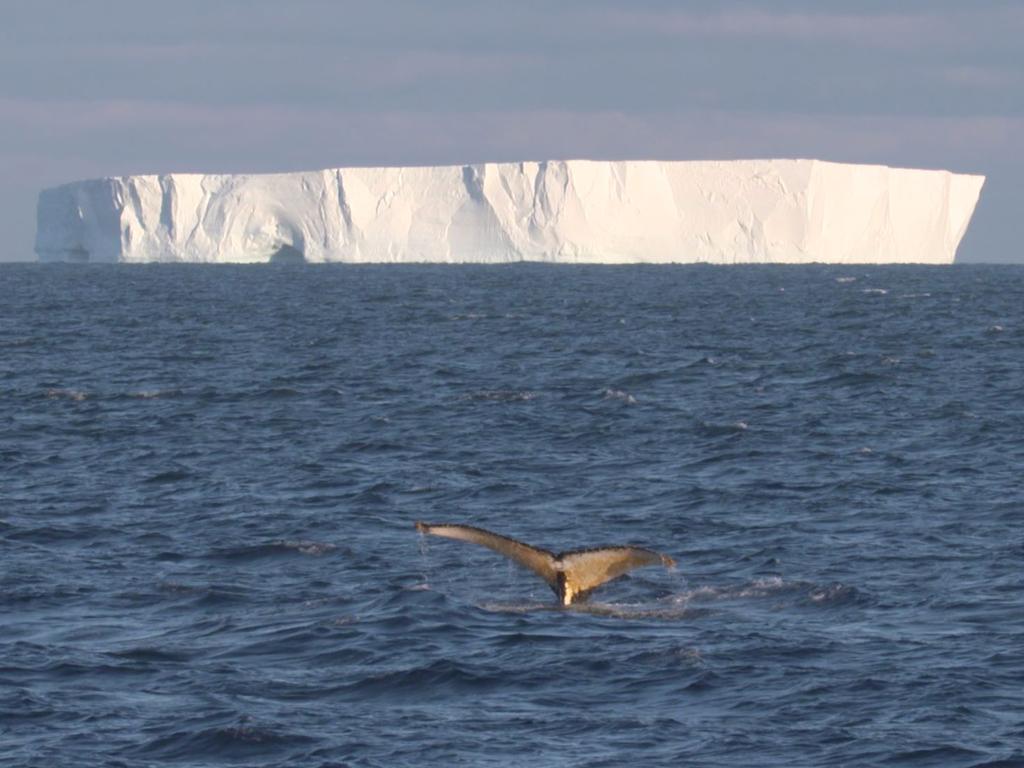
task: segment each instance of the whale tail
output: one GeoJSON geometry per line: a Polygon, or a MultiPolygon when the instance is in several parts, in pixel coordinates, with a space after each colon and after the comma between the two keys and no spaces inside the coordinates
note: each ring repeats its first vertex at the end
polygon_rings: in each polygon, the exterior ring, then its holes
{"type": "Polygon", "coordinates": [[[466,541],[488,547],[532,571],[539,576],[552,588],[562,605],[570,605],[601,585],[616,578],[637,567],[661,563],[670,569],[675,566],[675,561],[667,556],[646,548],[630,546],[610,546],[567,551],[558,554],[477,527],[454,524],[429,524],[416,521],[415,528],[421,533],[466,541]]]}

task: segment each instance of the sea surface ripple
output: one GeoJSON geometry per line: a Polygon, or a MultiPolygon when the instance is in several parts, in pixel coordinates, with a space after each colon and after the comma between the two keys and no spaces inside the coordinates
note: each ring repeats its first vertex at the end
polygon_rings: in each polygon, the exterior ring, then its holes
{"type": "Polygon", "coordinates": [[[0,764],[24,766],[303,765],[739,766],[1024,766],[1024,269],[1008,267],[722,267],[410,266],[246,267],[1,265],[0,296],[0,764]],[[475,523],[554,550],[606,543],[643,543],[676,557],[677,570],[643,569],[596,592],[588,604],[558,610],[546,585],[484,549],[416,534],[415,520],[475,523]]]}

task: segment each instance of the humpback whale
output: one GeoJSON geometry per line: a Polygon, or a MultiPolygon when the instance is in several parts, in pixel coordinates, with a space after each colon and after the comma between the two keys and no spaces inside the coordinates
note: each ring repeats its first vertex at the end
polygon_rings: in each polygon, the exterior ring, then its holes
{"type": "Polygon", "coordinates": [[[557,554],[477,527],[454,524],[429,524],[416,521],[415,528],[421,533],[466,541],[487,547],[507,557],[537,574],[551,587],[561,605],[567,606],[585,597],[594,589],[636,567],[661,563],[668,568],[675,567],[675,561],[666,555],[642,547],[626,546],[607,546],[566,551],[557,554]]]}

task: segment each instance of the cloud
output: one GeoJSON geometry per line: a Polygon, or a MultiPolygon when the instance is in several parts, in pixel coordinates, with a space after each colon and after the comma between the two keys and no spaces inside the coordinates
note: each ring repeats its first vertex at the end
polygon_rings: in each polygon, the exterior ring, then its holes
{"type": "Polygon", "coordinates": [[[433,9],[402,2],[400,12],[303,1],[288,5],[287,13],[262,3],[262,13],[235,13],[244,5],[226,0],[203,12],[204,24],[183,25],[180,13],[112,0],[134,23],[119,17],[101,28],[82,10],[80,24],[91,31],[66,40],[41,29],[14,36],[0,48],[0,74],[0,97],[258,104],[285,103],[307,108],[322,104],[385,112],[399,110],[479,111],[565,108],[578,111],[670,112],[693,107],[833,114],[1024,114],[1024,88],[1013,87],[1023,68],[1018,42],[1024,35],[1024,13],[1000,6],[968,11],[932,11],[918,3],[900,4],[901,11],[829,12],[789,0],[782,11],[726,2],[694,12],[694,3],[602,3],[564,2],[542,11],[534,1],[518,6],[463,3],[433,9]]]}
{"type": "Polygon", "coordinates": [[[1007,89],[1024,89],[1024,71],[972,65],[946,67],[941,70],[943,79],[951,85],[995,91],[1003,91],[1007,89]]]}
{"type": "Polygon", "coordinates": [[[1024,143],[1024,117],[836,116],[701,109],[641,115],[617,110],[352,110],[326,105],[297,108],[271,104],[212,105],[177,102],[116,100],[103,102],[0,100],[0,133],[13,152],[42,156],[44,146],[62,163],[73,157],[108,158],[110,173],[177,170],[264,170],[362,163],[385,164],[435,163],[579,156],[601,157],[734,158],[757,156],[818,156],[830,159],[973,169],[1019,156],[1019,146],[1024,143]]]}
{"type": "MultiPolygon", "coordinates": [[[[747,7],[742,7],[707,13],[670,9],[633,8],[628,10],[616,9],[608,13],[608,21],[616,28],[633,33],[701,39],[752,39],[807,43],[829,43],[905,50],[909,49],[959,46],[979,43],[972,31],[977,30],[980,14],[974,10],[957,13],[920,11],[915,13],[891,12],[858,14],[823,10],[810,12],[773,12],[747,7]]],[[[1024,14],[1010,7],[996,12],[1002,23],[1020,28],[1024,23],[1024,14]]]]}

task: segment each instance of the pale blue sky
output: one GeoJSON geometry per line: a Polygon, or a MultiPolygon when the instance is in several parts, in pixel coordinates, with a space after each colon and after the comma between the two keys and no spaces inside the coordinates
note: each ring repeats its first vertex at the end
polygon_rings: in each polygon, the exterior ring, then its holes
{"type": "Polygon", "coordinates": [[[287,0],[0,0],[0,226],[7,235],[0,260],[33,260],[36,194],[44,186],[95,176],[174,171],[280,171],[355,164],[417,164],[576,157],[690,159],[762,157],[806,157],[985,173],[989,179],[960,255],[963,261],[1024,261],[1024,2],[928,0],[837,2],[794,0],[755,3],[586,0],[495,2],[487,0],[287,0]]]}

